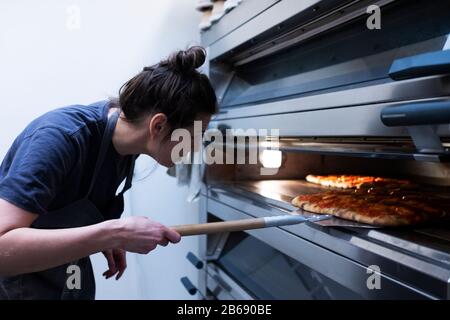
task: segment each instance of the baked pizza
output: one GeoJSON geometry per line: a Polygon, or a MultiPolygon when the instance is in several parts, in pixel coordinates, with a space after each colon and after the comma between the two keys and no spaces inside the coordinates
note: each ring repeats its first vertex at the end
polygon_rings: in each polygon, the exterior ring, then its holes
{"type": "Polygon", "coordinates": [[[306,195],[299,195],[292,200],[292,204],[305,210],[320,214],[330,214],[341,218],[378,226],[393,226],[410,225],[445,217],[447,214],[450,203],[447,199],[434,196],[430,194],[424,194],[417,191],[406,191],[399,189],[388,192],[385,190],[356,189],[358,190],[344,190],[328,191],[306,195]]]}
{"type": "Polygon", "coordinates": [[[314,175],[311,174],[306,176],[306,180],[312,183],[327,187],[331,187],[344,189],[384,187],[412,188],[416,185],[407,180],[402,180],[387,178],[370,176],[350,175],[326,175],[328,176],[314,175]]]}

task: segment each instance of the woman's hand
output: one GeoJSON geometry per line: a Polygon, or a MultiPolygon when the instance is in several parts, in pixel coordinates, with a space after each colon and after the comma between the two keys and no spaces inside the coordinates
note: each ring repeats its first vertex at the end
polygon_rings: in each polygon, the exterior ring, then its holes
{"type": "Polygon", "coordinates": [[[126,251],[121,249],[110,249],[102,252],[107,260],[108,265],[108,269],[102,275],[107,279],[117,274],[116,280],[119,280],[127,267],[126,260],[126,251]]]}
{"type": "Polygon", "coordinates": [[[181,236],[175,231],[159,223],[153,221],[145,217],[128,217],[114,221],[113,231],[115,234],[118,242],[116,247],[127,251],[142,254],[146,254],[155,249],[158,245],[162,246],[166,246],[170,243],[177,243],[181,240],[181,236]]]}

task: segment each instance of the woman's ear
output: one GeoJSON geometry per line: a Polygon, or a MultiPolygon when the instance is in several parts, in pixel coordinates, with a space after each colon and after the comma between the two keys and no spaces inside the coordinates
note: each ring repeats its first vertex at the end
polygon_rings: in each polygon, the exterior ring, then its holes
{"type": "Polygon", "coordinates": [[[153,138],[160,137],[166,131],[167,123],[167,116],[163,113],[155,113],[151,118],[149,123],[149,127],[150,137],[153,138]]]}

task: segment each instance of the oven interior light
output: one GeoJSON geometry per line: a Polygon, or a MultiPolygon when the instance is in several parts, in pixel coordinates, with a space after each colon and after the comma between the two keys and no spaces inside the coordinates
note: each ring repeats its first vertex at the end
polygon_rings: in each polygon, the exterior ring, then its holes
{"type": "Polygon", "coordinates": [[[280,168],[282,163],[282,152],[278,150],[263,150],[260,156],[260,160],[264,168],[280,168]]]}

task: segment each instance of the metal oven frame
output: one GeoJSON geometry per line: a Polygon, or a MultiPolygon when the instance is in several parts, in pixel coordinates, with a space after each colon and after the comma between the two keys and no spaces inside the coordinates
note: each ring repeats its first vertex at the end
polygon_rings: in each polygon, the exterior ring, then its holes
{"type": "MultiPolygon", "coordinates": [[[[392,108],[407,105],[423,106],[450,101],[450,76],[445,74],[415,74],[413,69],[410,78],[359,87],[270,101],[264,101],[221,110],[211,123],[211,128],[279,128],[281,137],[313,138],[314,143],[300,139],[294,144],[281,142],[280,147],[284,152],[310,153],[323,155],[433,162],[438,163],[449,159],[447,140],[450,136],[450,125],[433,120],[423,124],[413,116],[396,125],[388,125],[382,114],[391,114],[392,108]],[[311,123],[323,123],[312,127],[311,123]]],[[[311,223],[249,231],[248,234],[367,299],[450,299],[450,232],[445,233],[450,224],[438,231],[430,229],[416,230],[418,235],[431,235],[431,239],[443,239],[444,246],[429,246],[413,237],[409,238],[401,232],[372,229],[331,228],[311,223]],[[367,287],[368,268],[373,265],[381,266],[382,290],[372,290],[367,287]]],[[[202,36],[202,44],[208,48],[209,58],[207,70],[214,82],[219,101],[222,102],[235,76],[232,66],[239,67],[255,60],[277,54],[291,45],[326,32],[331,29],[363,15],[368,4],[377,4],[382,8],[396,1],[294,0],[248,0],[202,36]],[[295,29],[288,23],[294,18],[305,22],[295,29]]],[[[201,221],[206,222],[211,216],[223,220],[242,219],[286,214],[295,208],[289,202],[273,199],[240,185],[206,179],[201,191],[200,202],[201,221]]],[[[200,269],[198,288],[204,297],[223,299],[251,299],[252,295],[239,285],[238,281],[217,266],[214,262],[220,255],[229,235],[201,236],[200,247],[201,259],[207,263],[200,269]]],[[[205,167],[206,171],[214,171],[220,176],[220,168],[205,167]]],[[[447,105],[439,110],[447,112],[447,105]]]]}

